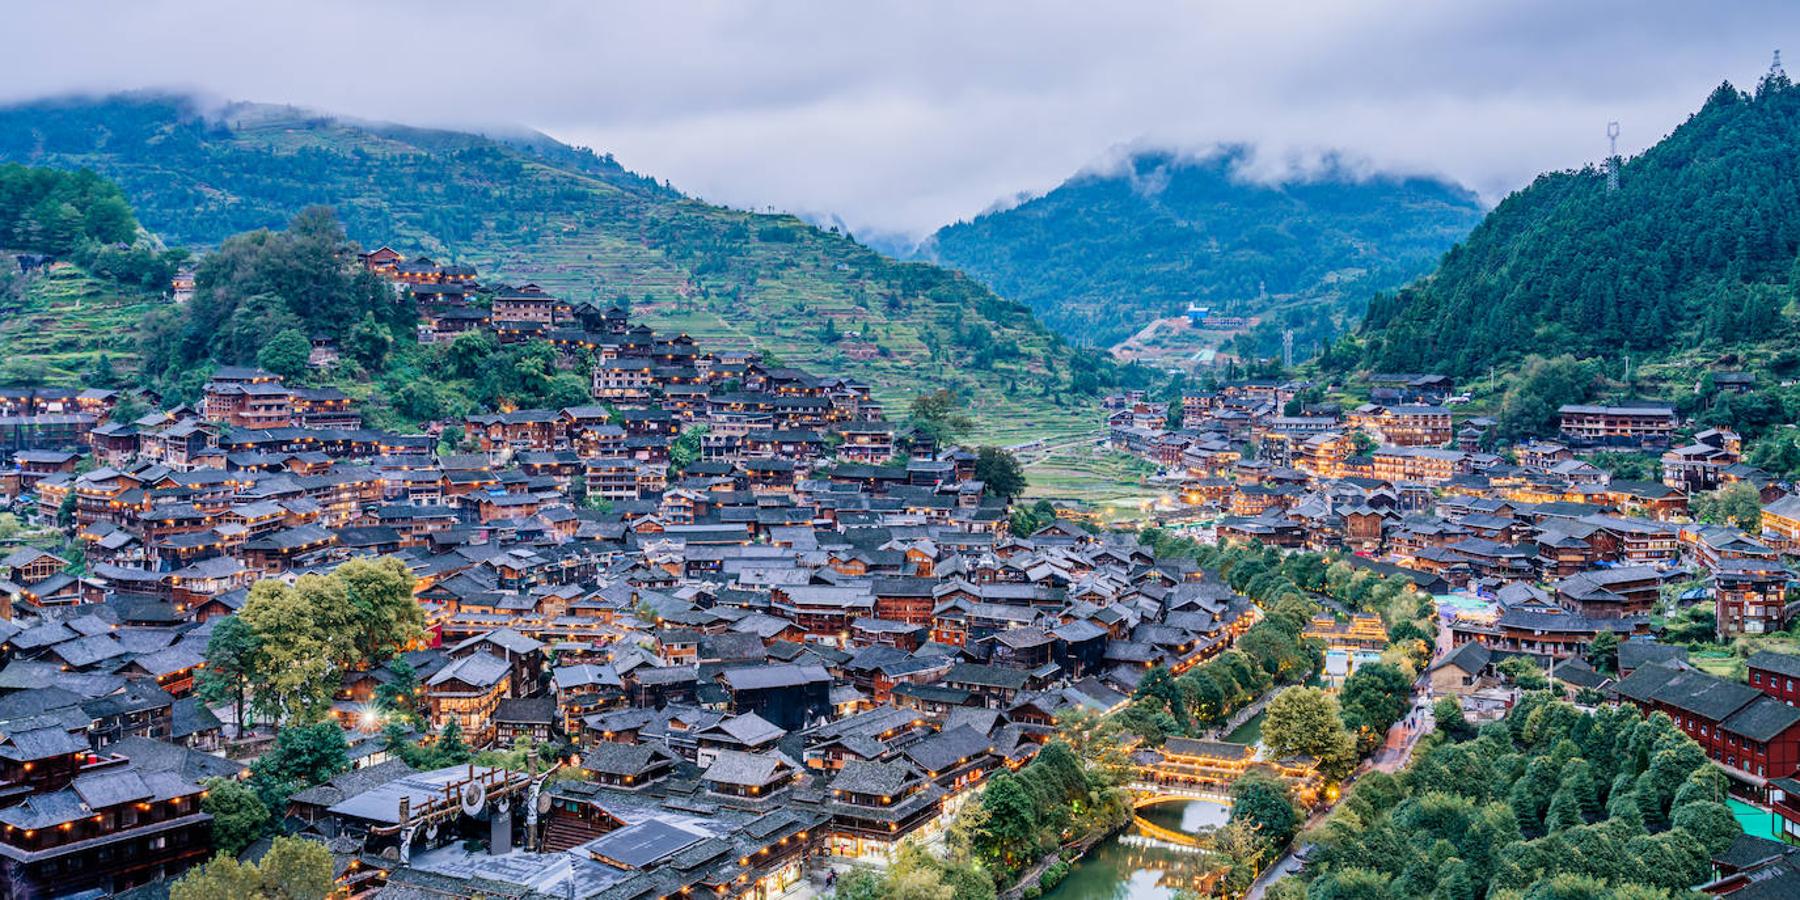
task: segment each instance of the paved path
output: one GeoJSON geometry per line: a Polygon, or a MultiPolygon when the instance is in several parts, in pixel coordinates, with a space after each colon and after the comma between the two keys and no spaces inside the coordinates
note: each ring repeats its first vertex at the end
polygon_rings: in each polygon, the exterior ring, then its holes
{"type": "MultiPolygon", "coordinates": [[[[1428,694],[1422,692],[1414,695],[1413,706],[1403,718],[1391,728],[1384,744],[1342,784],[1342,791],[1345,796],[1358,777],[1369,771],[1396,772],[1408,763],[1419,739],[1434,729],[1428,694]]],[[[1292,846],[1257,878],[1245,895],[1246,900],[1261,900],[1269,886],[1280,879],[1298,873],[1302,864],[1296,856],[1297,846],[1292,846]]],[[[1322,822],[1332,808],[1328,806],[1315,812],[1301,828],[1302,834],[1322,822]]]]}

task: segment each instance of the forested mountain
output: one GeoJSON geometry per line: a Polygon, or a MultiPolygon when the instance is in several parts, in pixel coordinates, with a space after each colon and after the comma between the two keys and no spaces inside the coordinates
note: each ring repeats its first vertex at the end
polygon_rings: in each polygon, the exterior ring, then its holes
{"type": "Polygon", "coordinates": [[[1329,326],[1333,314],[1381,289],[1396,287],[1425,271],[1479,220],[1482,212],[1472,192],[1429,178],[1358,177],[1333,160],[1315,177],[1280,185],[1255,182],[1239,175],[1249,151],[1235,146],[1204,160],[1159,153],[1134,156],[1119,171],[1076,175],[1046,195],[939,230],[921,250],[921,255],[953,266],[986,282],[1003,296],[1022,301],[1059,332],[1104,344],[1116,342],[1155,318],[1180,314],[1191,301],[1246,316],[1297,303],[1311,309],[1304,318],[1329,326]]]}
{"type": "Polygon", "coordinates": [[[1363,329],[1364,345],[1340,347],[1337,362],[1388,371],[1438,371],[1453,374],[1484,373],[1532,354],[1586,357],[1665,356],[1682,350],[1741,356],[1751,343],[1771,346],[1793,333],[1790,313],[1800,227],[1800,92],[1780,75],[1763,81],[1753,95],[1722,84],[1693,116],[1645,153],[1622,163],[1618,191],[1608,191],[1604,172],[1593,168],[1545,174],[1501,203],[1426,279],[1371,303],[1363,329]]]}
{"type": "Polygon", "coordinates": [[[331,205],[356,242],[477,265],[486,281],[535,282],[572,299],[628,300],[637,316],[662,329],[686,331],[711,346],[755,346],[781,361],[862,377],[893,401],[936,386],[960,389],[989,420],[1030,427],[1029,406],[1049,407],[1044,424],[1087,403],[1066,393],[1090,391],[1117,376],[1109,360],[1071,352],[1019,303],[1001,299],[972,279],[927,263],[897,263],[833,232],[816,229],[791,216],[760,215],[703,204],[620,166],[611,158],[530,133],[504,138],[343,120],[282,107],[236,105],[206,114],[183,97],[133,95],[103,99],[50,101],[0,108],[0,160],[96,171],[119,184],[143,225],[176,244],[216,245],[235,232],[281,227],[306,206],[331,205]]]}

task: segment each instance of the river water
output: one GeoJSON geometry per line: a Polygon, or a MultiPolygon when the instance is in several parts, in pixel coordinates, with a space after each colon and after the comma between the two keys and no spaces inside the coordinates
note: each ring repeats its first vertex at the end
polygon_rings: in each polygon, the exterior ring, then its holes
{"type": "MultiPolygon", "coordinates": [[[[1064,881],[1044,896],[1046,900],[1169,900],[1183,887],[1194,887],[1205,874],[1216,868],[1212,855],[1202,851],[1166,849],[1135,844],[1131,838],[1143,836],[1134,824],[1106,840],[1075,865],[1064,881]]],[[[1217,802],[1191,801],[1150,806],[1140,811],[1138,815],[1157,826],[1192,834],[1225,824],[1230,808],[1217,802]]]]}

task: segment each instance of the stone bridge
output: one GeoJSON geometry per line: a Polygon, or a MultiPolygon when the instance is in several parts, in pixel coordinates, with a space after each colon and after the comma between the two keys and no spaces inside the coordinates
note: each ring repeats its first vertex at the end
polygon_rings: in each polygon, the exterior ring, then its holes
{"type": "Polygon", "coordinates": [[[1141,835],[1152,840],[1185,848],[1206,848],[1211,842],[1196,835],[1165,827],[1138,815],[1136,811],[1150,806],[1167,803],[1199,801],[1230,805],[1231,799],[1227,792],[1216,787],[1199,785],[1161,784],[1135,782],[1126,786],[1132,798],[1134,825],[1141,835]]]}

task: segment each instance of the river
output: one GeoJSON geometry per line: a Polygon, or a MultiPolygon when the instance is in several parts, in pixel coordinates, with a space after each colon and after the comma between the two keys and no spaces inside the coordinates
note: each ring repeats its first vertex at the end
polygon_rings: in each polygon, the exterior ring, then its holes
{"type": "MultiPolygon", "coordinates": [[[[1203,875],[1215,868],[1211,855],[1202,851],[1165,849],[1135,845],[1131,839],[1143,836],[1134,824],[1100,844],[1073,867],[1066,879],[1044,896],[1044,900],[1170,900],[1178,889],[1195,885],[1203,875]]],[[[1190,801],[1149,806],[1138,814],[1154,825],[1191,834],[1223,825],[1229,816],[1229,807],[1218,802],[1190,801]]]]}

